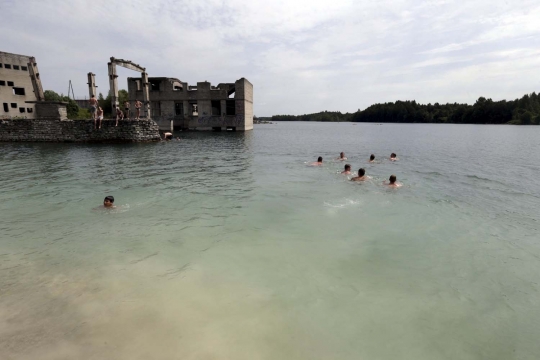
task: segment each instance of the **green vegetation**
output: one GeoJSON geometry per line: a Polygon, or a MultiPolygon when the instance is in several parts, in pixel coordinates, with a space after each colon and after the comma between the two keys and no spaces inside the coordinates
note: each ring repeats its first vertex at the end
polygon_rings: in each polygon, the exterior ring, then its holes
{"type": "Polygon", "coordinates": [[[416,103],[416,101],[399,101],[372,105],[364,110],[353,113],[327,112],[295,116],[291,115],[278,115],[272,116],[272,121],[338,121],[394,123],[448,123],[471,124],[501,124],[540,125],[540,94],[533,93],[512,101],[503,100],[495,102],[491,99],[480,97],[474,105],[453,103],[441,104],[437,103],[424,105],[416,103]]]}
{"type": "MultiPolygon", "coordinates": [[[[108,117],[113,115],[111,99],[112,98],[110,94],[105,98],[104,98],[102,93],[99,93],[98,97],[98,101],[99,105],[103,110],[104,112],[104,116],[108,117]]],[[[118,102],[121,108],[122,108],[124,102],[129,100],[129,96],[127,90],[122,89],[118,91],[118,102]]]]}

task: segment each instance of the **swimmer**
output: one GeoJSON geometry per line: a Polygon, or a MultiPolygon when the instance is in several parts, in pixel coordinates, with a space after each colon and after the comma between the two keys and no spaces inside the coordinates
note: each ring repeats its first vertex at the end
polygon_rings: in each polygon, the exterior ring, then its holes
{"type": "Polygon", "coordinates": [[[402,186],[402,184],[397,182],[397,179],[395,175],[391,175],[388,181],[385,181],[382,183],[390,187],[397,188],[402,186]]]}
{"type": "Polygon", "coordinates": [[[351,166],[350,164],[346,164],[344,167],[344,171],[341,172],[341,174],[348,175],[352,174],[351,173],[351,166]]]}
{"type": "Polygon", "coordinates": [[[322,166],[323,164],[323,159],[320,155],[317,160],[317,162],[311,163],[310,166],[322,166]]]}
{"type": "Polygon", "coordinates": [[[370,163],[374,163],[375,161],[375,156],[376,155],[372,154],[371,153],[369,161],[370,163]]]}
{"type": "Polygon", "coordinates": [[[341,152],[340,155],[340,157],[335,160],[344,161],[348,159],[346,158],[344,152],[341,152]]]}
{"type": "Polygon", "coordinates": [[[395,161],[400,160],[396,157],[398,156],[394,153],[391,153],[390,158],[391,161],[395,161]]]}
{"type": "Polygon", "coordinates": [[[371,178],[365,175],[365,169],[361,168],[358,171],[358,176],[351,179],[351,181],[365,181],[371,178]]]}
{"type": "Polygon", "coordinates": [[[106,196],[104,200],[103,205],[106,208],[116,208],[116,206],[114,204],[114,197],[112,196],[106,196]]]}
{"type": "Polygon", "coordinates": [[[172,140],[173,136],[174,135],[170,132],[165,132],[164,135],[164,140],[172,140]]]}

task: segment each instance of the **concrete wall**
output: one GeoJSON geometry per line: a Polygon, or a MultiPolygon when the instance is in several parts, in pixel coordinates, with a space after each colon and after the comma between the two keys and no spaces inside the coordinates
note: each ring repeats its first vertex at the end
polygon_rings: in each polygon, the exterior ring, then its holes
{"type": "Polygon", "coordinates": [[[34,104],[28,104],[24,101],[36,101],[36,97],[33,91],[33,87],[28,69],[28,62],[30,62],[30,57],[28,56],[0,52],[0,119],[4,118],[21,117],[29,119],[34,119],[36,115],[34,104]],[[25,95],[15,95],[13,88],[24,88],[25,95]],[[8,111],[5,111],[4,104],[8,105],[8,111]],[[8,81],[13,83],[13,85],[8,85],[8,81]],[[10,69],[6,68],[6,64],[9,65],[10,69]],[[15,107],[11,106],[15,103],[15,107]]]}
{"type": "Polygon", "coordinates": [[[0,120],[0,141],[7,142],[118,142],[148,142],[160,140],[159,129],[157,124],[151,120],[127,121],[120,121],[118,127],[115,127],[115,120],[104,120],[101,129],[94,130],[94,120],[50,120],[36,119],[32,120],[24,119],[16,119],[14,120],[0,120]]]}

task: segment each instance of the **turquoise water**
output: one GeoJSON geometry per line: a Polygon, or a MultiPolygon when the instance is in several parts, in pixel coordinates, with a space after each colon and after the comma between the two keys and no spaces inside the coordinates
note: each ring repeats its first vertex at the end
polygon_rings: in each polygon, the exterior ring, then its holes
{"type": "Polygon", "coordinates": [[[276,125],[259,125],[250,133],[178,133],[183,140],[157,144],[117,145],[39,144],[0,144],[0,352],[3,359],[460,359],[536,359],[540,357],[540,232],[540,127],[372,124],[280,123],[276,125]],[[355,184],[339,173],[344,164],[334,160],[343,150],[354,171],[363,166],[374,180],[355,184]],[[116,197],[116,210],[95,209],[109,193],[116,197]],[[394,173],[404,186],[391,190],[380,183],[394,173]],[[324,167],[308,167],[319,156],[324,156],[324,167]],[[398,153],[399,162],[388,162],[390,152],[398,153]],[[377,156],[378,164],[366,163],[371,152],[377,156]]]}

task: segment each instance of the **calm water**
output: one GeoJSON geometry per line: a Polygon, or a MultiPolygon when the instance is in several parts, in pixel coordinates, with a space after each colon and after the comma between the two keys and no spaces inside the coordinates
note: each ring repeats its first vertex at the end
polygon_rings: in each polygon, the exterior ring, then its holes
{"type": "Polygon", "coordinates": [[[540,127],[297,123],[258,126],[250,133],[180,133],[182,141],[157,144],[123,145],[0,144],[0,353],[2,359],[411,359],[538,359],[540,355],[540,214],[540,127]],[[338,173],[344,164],[333,160],[343,150],[354,170],[364,166],[374,181],[354,184],[338,173]],[[109,193],[116,197],[116,211],[94,210],[109,193]],[[394,173],[405,186],[391,190],[379,184],[394,173]],[[305,166],[322,155],[326,164],[320,168],[305,166]],[[371,152],[381,161],[375,165],[366,163],[371,152]],[[393,164],[386,159],[394,151],[401,160],[393,164]]]}

